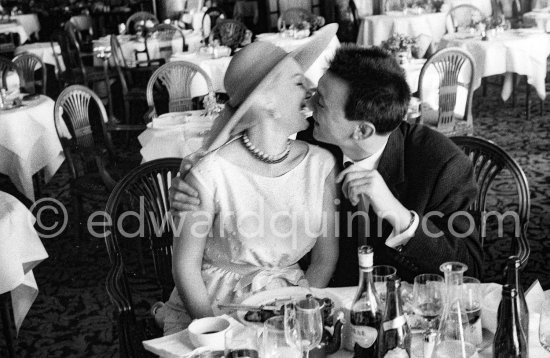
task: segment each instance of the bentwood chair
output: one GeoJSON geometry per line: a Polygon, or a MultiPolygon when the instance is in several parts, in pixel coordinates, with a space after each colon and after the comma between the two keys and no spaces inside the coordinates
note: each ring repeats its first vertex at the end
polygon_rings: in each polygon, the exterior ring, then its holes
{"type": "Polygon", "coordinates": [[[421,122],[448,136],[457,135],[473,134],[473,120],[471,111],[473,91],[473,84],[475,73],[475,64],[471,54],[459,48],[447,48],[437,52],[428,59],[421,70],[419,78],[418,91],[421,103],[421,122]],[[434,74],[438,85],[435,94],[431,85],[434,81],[434,74]]]}
{"type": "Polygon", "coordinates": [[[474,168],[474,178],[478,186],[478,192],[468,211],[473,216],[485,253],[485,262],[490,263],[490,270],[484,270],[495,272],[495,277],[489,277],[486,273],[486,279],[499,279],[505,260],[497,261],[510,255],[516,255],[520,257],[522,270],[526,265],[531,251],[527,235],[527,230],[530,213],[530,193],[527,178],[519,164],[505,151],[493,142],[481,138],[468,136],[459,136],[450,138],[457,146],[461,148],[471,161],[474,168]],[[499,220],[510,216],[513,220],[499,220]],[[489,229],[492,235],[487,234],[489,229]],[[510,237],[509,241],[504,239],[510,237]]]}
{"type": "Polygon", "coordinates": [[[121,179],[109,196],[105,210],[107,215],[111,220],[105,223],[105,242],[111,265],[106,280],[106,289],[114,308],[114,317],[118,330],[121,357],[140,357],[147,356],[142,344],[143,340],[162,336],[160,331],[149,314],[151,306],[158,301],[167,301],[174,286],[172,275],[172,242],[174,234],[170,218],[169,189],[173,178],[178,175],[181,159],[177,158],[165,158],[148,162],[134,169],[121,179]],[[143,222],[124,220],[125,227],[116,224],[124,212],[144,210],[143,222]],[[126,233],[141,230],[141,235],[129,237],[126,233]]]}
{"type": "Polygon", "coordinates": [[[41,88],[42,94],[46,94],[47,78],[47,71],[42,60],[36,55],[29,53],[25,53],[15,57],[12,61],[17,70],[20,81],[20,87],[24,88],[26,93],[32,94],[36,94],[37,83],[41,88]],[[38,70],[41,70],[41,79],[36,79],[38,70]]]}
{"type": "Polygon", "coordinates": [[[88,15],[75,15],[70,18],[69,21],[72,25],[72,30],[75,31],[79,44],[84,51],[93,52],[93,45],[92,41],[94,37],[93,23],[92,18],[88,15]]]}
{"type": "Polygon", "coordinates": [[[247,28],[242,22],[234,20],[220,20],[210,33],[208,42],[211,43],[216,39],[220,41],[220,44],[231,48],[233,53],[245,39],[246,35],[247,28]]]}
{"type": "Polygon", "coordinates": [[[151,37],[156,39],[159,43],[159,47],[160,57],[166,59],[166,62],[174,52],[181,52],[186,50],[185,42],[185,38],[182,30],[172,25],[168,24],[157,24],[152,30],[151,37]]]}
{"type": "Polygon", "coordinates": [[[144,11],[140,11],[133,14],[127,19],[126,24],[126,33],[131,34],[135,34],[139,28],[139,27],[143,27],[148,29],[152,29],[156,25],[160,23],[156,16],[148,12],[144,11]]]}
{"type": "Polygon", "coordinates": [[[158,104],[155,103],[155,92],[159,93],[165,90],[168,98],[168,112],[177,112],[190,110],[194,109],[193,96],[191,90],[191,85],[198,75],[205,81],[208,93],[213,92],[213,88],[211,80],[207,73],[197,65],[186,61],[173,61],[162,66],[154,72],[148,82],[146,94],[149,111],[145,118],[151,119],[159,115],[158,104]]]}
{"type": "Polygon", "coordinates": [[[0,83],[2,87],[3,88],[7,88],[6,78],[7,78],[8,73],[14,71],[15,69],[13,62],[11,61],[7,58],[0,56],[0,77],[1,81],[0,83]]]}
{"type": "Polygon", "coordinates": [[[212,29],[217,25],[218,21],[223,20],[228,18],[226,13],[221,8],[215,7],[209,7],[205,12],[202,19],[201,26],[203,33],[203,38],[208,38],[212,29]]]}
{"type": "Polygon", "coordinates": [[[385,0],[384,3],[384,7],[383,5],[384,12],[393,11],[400,11],[404,10],[406,4],[405,0],[385,0]]]}
{"type": "Polygon", "coordinates": [[[476,21],[481,21],[485,17],[481,10],[474,5],[468,4],[462,4],[451,8],[447,15],[446,22],[447,32],[451,33],[454,32],[459,32],[463,31],[472,27],[476,21]]]}
{"type": "Polygon", "coordinates": [[[56,130],[62,146],[71,177],[70,186],[74,212],[74,224],[79,230],[79,237],[83,237],[85,225],[83,218],[83,198],[95,200],[108,194],[115,186],[116,182],[107,169],[107,154],[114,156],[114,152],[108,128],[108,117],[100,98],[89,88],[79,85],[74,85],[66,88],[62,91],[56,101],[54,109],[54,119],[56,130]],[[66,135],[59,125],[63,121],[69,130],[71,138],[66,135]],[[95,128],[101,128],[94,133],[91,119],[95,119],[94,123],[95,128]]]}
{"type": "Polygon", "coordinates": [[[311,12],[303,8],[289,8],[281,14],[278,20],[278,28],[279,30],[284,26],[288,27],[292,25],[296,26],[301,24],[305,21],[310,22],[314,16],[311,12]]]}

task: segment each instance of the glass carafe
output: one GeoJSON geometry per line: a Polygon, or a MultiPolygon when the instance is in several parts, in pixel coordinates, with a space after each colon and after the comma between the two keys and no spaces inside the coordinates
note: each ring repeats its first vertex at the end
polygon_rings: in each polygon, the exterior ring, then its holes
{"type": "Polygon", "coordinates": [[[436,343],[432,357],[435,358],[464,358],[477,357],[477,352],[474,342],[471,342],[472,337],[468,334],[472,328],[469,321],[468,312],[462,299],[463,293],[463,277],[464,273],[467,269],[467,265],[457,262],[448,262],[440,265],[440,270],[444,273],[446,288],[445,303],[438,331],[436,343]]]}

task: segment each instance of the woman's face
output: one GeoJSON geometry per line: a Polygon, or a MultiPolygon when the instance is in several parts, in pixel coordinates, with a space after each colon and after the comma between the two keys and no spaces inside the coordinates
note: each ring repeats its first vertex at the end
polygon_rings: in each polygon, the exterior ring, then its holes
{"type": "Polygon", "coordinates": [[[281,117],[277,119],[279,125],[290,133],[295,133],[305,129],[309,126],[304,113],[306,107],[306,103],[305,99],[306,95],[305,77],[301,68],[294,60],[288,60],[288,64],[276,79],[271,92],[274,103],[276,113],[281,117]]]}

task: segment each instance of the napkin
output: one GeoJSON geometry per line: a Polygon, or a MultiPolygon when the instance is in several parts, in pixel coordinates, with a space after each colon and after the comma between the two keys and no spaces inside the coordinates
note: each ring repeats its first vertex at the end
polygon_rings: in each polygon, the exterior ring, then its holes
{"type": "MultiPolygon", "coordinates": [[[[190,341],[187,328],[185,330],[166,336],[157,339],[147,340],[142,342],[145,349],[161,357],[168,358],[184,358],[192,356],[192,353],[200,349],[195,350],[195,348],[190,341]]],[[[230,328],[243,325],[232,317],[228,315],[223,315],[221,316],[230,322],[230,328]]]]}

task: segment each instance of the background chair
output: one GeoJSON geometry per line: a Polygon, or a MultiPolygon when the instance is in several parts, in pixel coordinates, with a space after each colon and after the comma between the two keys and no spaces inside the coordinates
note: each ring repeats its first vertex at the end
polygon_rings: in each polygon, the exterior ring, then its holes
{"type": "Polygon", "coordinates": [[[219,20],[227,19],[228,17],[224,10],[220,8],[216,7],[209,7],[205,12],[202,19],[201,25],[204,38],[208,38],[212,29],[216,26],[219,20]]]}
{"type": "Polygon", "coordinates": [[[0,55],[12,56],[16,48],[20,44],[19,35],[15,33],[0,33],[0,55]]]}
{"type": "Polygon", "coordinates": [[[139,29],[139,27],[143,27],[147,29],[152,29],[156,25],[160,23],[156,16],[148,12],[144,11],[140,11],[133,14],[127,19],[126,24],[126,33],[131,34],[135,34],[139,29]]]}
{"type": "Polygon", "coordinates": [[[197,75],[201,75],[206,83],[208,93],[213,91],[212,83],[207,73],[200,67],[192,63],[184,61],[176,61],[165,64],[155,71],[149,80],[146,93],[147,101],[149,108],[147,118],[151,119],[159,115],[154,99],[154,91],[160,91],[165,90],[168,98],[168,108],[167,112],[174,112],[185,111],[194,109],[193,99],[191,91],[191,84],[197,75]]]}
{"type": "Polygon", "coordinates": [[[448,136],[454,135],[473,134],[473,120],[471,111],[473,91],[473,82],[475,74],[475,63],[470,54],[458,48],[448,48],[439,51],[430,57],[423,66],[419,78],[418,91],[421,103],[421,122],[430,126],[448,136]],[[437,76],[438,86],[436,93],[429,93],[432,88],[428,85],[433,83],[433,73],[437,76]]]}
{"type": "Polygon", "coordinates": [[[511,255],[519,255],[522,270],[527,263],[530,252],[530,245],[526,235],[530,212],[530,195],[528,181],[523,171],[517,162],[499,146],[490,141],[481,138],[460,136],[451,138],[455,144],[461,148],[472,162],[474,169],[474,177],[478,186],[478,194],[468,210],[473,215],[485,253],[485,261],[490,267],[486,269],[486,280],[498,280],[504,268],[505,258],[511,255]],[[497,219],[488,217],[484,221],[484,216],[496,209],[499,214],[507,214],[513,211],[517,220],[509,220],[498,223],[499,228],[501,224],[505,230],[498,228],[490,233],[501,231],[511,237],[509,241],[505,240],[505,235],[487,235],[487,229],[495,229],[497,219]],[[502,186],[502,182],[514,184],[502,186]],[[498,253],[502,256],[499,261],[498,253]],[[494,278],[489,274],[493,272],[494,278]]]}
{"type": "Polygon", "coordinates": [[[168,24],[158,24],[153,28],[152,32],[151,37],[156,39],[159,43],[159,50],[161,58],[163,58],[167,61],[173,53],[181,52],[186,50],[185,39],[183,31],[176,27],[172,25],[168,24]]]}
{"type": "Polygon", "coordinates": [[[62,145],[71,176],[70,187],[73,202],[74,218],[74,224],[79,230],[79,237],[83,237],[84,233],[83,210],[83,198],[88,198],[96,200],[101,196],[107,195],[114,187],[116,182],[107,169],[107,153],[114,157],[113,145],[107,127],[108,117],[104,107],[98,96],[89,88],[79,85],[74,85],[66,88],[62,91],[56,101],[54,109],[54,120],[58,136],[62,145]],[[71,138],[67,138],[65,133],[61,129],[59,125],[63,120],[70,132],[71,138]],[[97,119],[92,124],[91,118],[97,119]]]}
{"type": "MultiPolygon", "coordinates": [[[[146,356],[141,340],[154,338],[161,335],[160,331],[155,333],[151,332],[155,326],[151,318],[147,320],[151,305],[157,301],[166,301],[174,287],[171,269],[172,238],[173,234],[168,215],[170,210],[168,191],[172,178],[178,175],[181,159],[177,158],[166,158],[147,162],[129,172],[114,188],[107,202],[106,212],[112,219],[111,223],[116,223],[123,212],[129,210],[139,211],[142,207],[145,211],[143,226],[143,235],[131,239],[121,233],[119,225],[105,225],[105,242],[111,265],[106,281],[107,294],[115,308],[114,312],[119,338],[121,357],[136,357],[146,356]],[[144,258],[142,247],[144,246],[147,254],[144,258]]],[[[135,225],[140,223],[129,223],[135,225]]]]}
{"type": "Polygon", "coordinates": [[[93,22],[91,17],[88,15],[77,15],[70,17],[69,22],[75,26],[71,27],[76,31],[77,38],[80,45],[83,51],[88,52],[93,52],[93,45],[92,41],[94,38],[93,22]]]}
{"type": "Polygon", "coordinates": [[[393,11],[400,11],[404,10],[405,6],[405,0],[385,0],[383,8],[384,12],[393,11]]]}
{"type": "Polygon", "coordinates": [[[11,61],[7,58],[0,56],[0,77],[2,88],[7,88],[7,83],[6,78],[7,80],[8,73],[14,71],[15,69],[13,62],[11,61]]]}
{"type": "Polygon", "coordinates": [[[233,53],[245,39],[247,30],[245,25],[239,21],[233,20],[220,20],[210,33],[208,43],[213,43],[214,40],[219,40],[221,45],[230,47],[233,53]]]}
{"type": "Polygon", "coordinates": [[[12,61],[17,70],[20,80],[20,87],[24,88],[25,92],[31,94],[36,94],[37,83],[40,86],[42,94],[46,94],[47,80],[47,70],[41,58],[33,54],[25,53],[14,58],[12,61]],[[37,81],[36,77],[41,78],[37,81]]]}
{"type": "Polygon", "coordinates": [[[454,7],[449,11],[447,15],[446,22],[447,32],[451,33],[455,32],[459,32],[473,27],[475,23],[481,21],[485,16],[480,9],[473,5],[469,4],[463,4],[454,7]]]}
{"type": "Polygon", "coordinates": [[[302,8],[290,8],[283,12],[279,18],[277,26],[280,31],[283,27],[296,26],[301,24],[305,21],[310,23],[314,16],[310,11],[302,8]]]}

